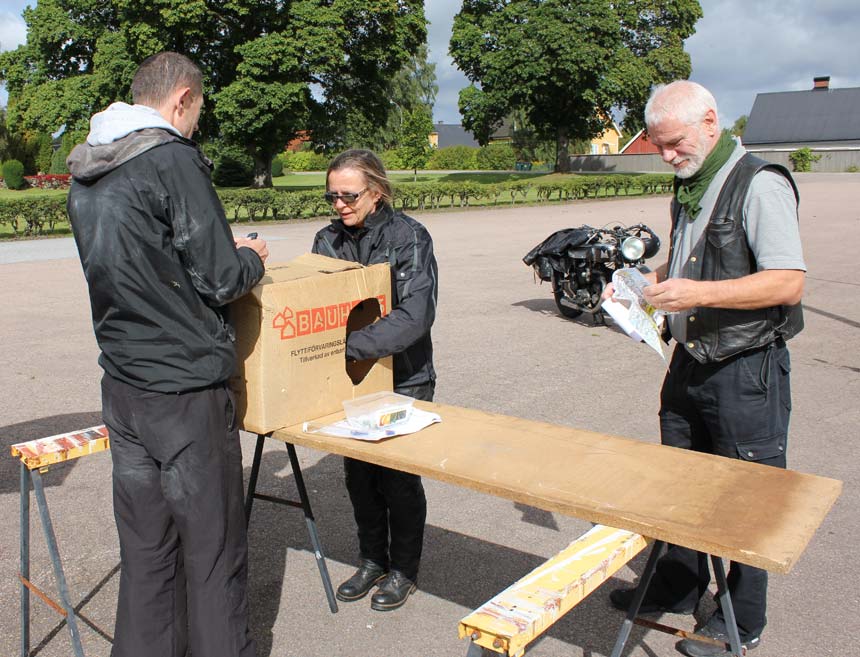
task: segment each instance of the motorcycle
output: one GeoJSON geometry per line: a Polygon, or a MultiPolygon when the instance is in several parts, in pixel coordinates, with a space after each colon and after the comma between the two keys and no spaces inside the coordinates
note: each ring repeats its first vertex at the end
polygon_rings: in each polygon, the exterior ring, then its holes
{"type": "Polygon", "coordinates": [[[619,224],[607,227],[596,228],[586,225],[576,228],[563,229],[552,234],[526,254],[523,260],[526,265],[531,266],[542,281],[551,282],[554,300],[561,315],[572,319],[586,313],[593,315],[595,323],[603,323],[604,319],[601,307],[601,296],[606,286],[611,282],[613,272],[624,267],[636,267],[645,272],[649,271],[644,261],[657,254],[660,247],[660,239],[647,225],[641,223],[629,227],[619,224]]]}

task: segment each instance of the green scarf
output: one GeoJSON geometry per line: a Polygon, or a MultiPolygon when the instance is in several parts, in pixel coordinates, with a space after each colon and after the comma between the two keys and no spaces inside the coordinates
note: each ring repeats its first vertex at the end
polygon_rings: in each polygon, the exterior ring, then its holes
{"type": "Polygon", "coordinates": [[[683,179],[676,177],[674,181],[674,191],[677,201],[684,209],[689,219],[695,219],[701,211],[700,201],[717,172],[728,160],[735,148],[736,144],[729,130],[724,130],[712,151],[708,154],[699,171],[689,178],[683,179]]]}

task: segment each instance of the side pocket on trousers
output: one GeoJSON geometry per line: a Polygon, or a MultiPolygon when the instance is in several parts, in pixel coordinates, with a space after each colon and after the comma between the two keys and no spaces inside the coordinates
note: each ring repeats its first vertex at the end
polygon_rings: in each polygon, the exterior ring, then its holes
{"type": "Polygon", "coordinates": [[[783,435],[777,435],[737,443],[737,449],[738,457],[742,460],[770,465],[785,467],[785,441],[783,435]]]}

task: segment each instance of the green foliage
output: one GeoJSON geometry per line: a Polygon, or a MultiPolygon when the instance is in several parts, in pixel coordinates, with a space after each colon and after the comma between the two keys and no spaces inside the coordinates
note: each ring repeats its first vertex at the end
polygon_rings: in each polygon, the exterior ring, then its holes
{"type": "Polygon", "coordinates": [[[428,160],[427,167],[434,170],[473,170],[477,169],[477,149],[463,145],[457,145],[436,149],[428,160]]]}
{"type": "Polygon", "coordinates": [[[741,115],[734,123],[730,133],[735,136],[742,137],[748,121],[749,116],[745,115],[741,115]]]}
{"type": "Polygon", "coordinates": [[[652,84],[690,75],[690,61],[682,42],[694,32],[694,24],[703,14],[697,0],[631,0],[620,4],[611,0],[582,0],[576,4],[559,0],[512,0],[502,3],[479,0],[465,0],[455,18],[449,50],[456,64],[473,83],[460,92],[459,103],[464,125],[484,145],[492,132],[513,110],[521,110],[540,138],[557,140],[558,168],[565,171],[569,165],[567,149],[570,140],[588,140],[602,133],[611,121],[613,107],[626,110],[625,131],[633,134],[637,129],[652,84]]]}
{"type": "Polygon", "coordinates": [[[0,54],[0,75],[9,93],[9,128],[53,133],[64,123],[71,130],[84,129],[90,115],[116,100],[129,101],[129,86],[137,64],[150,55],[166,49],[187,53],[203,67],[208,101],[200,124],[202,137],[248,146],[254,162],[255,185],[271,185],[270,160],[301,129],[323,136],[337,133],[350,109],[373,116],[389,111],[388,83],[427,39],[423,4],[409,0],[390,2],[296,0],[292,2],[165,0],[149,3],[126,0],[42,0],[23,12],[28,29],[27,43],[16,50],[0,54]]]}
{"type": "Polygon", "coordinates": [[[53,147],[51,135],[46,133],[39,133],[35,138],[37,146],[36,161],[36,170],[43,173],[48,172],[51,166],[53,152],[53,147]]]}
{"type": "Polygon", "coordinates": [[[221,187],[247,187],[253,182],[254,172],[254,162],[247,152],[238,147],[230,145],[218,145],[215,156],[213,159],[214,167],[212,178],[214,185],[221,187]]]}
{"type": "MultiPolygon", "coordinates": [[[[491,184],[480,182],[473,177],[446,176],[442,179],[430,182],[395,182],[394,187],[395,206],[407,210],[418,210],[469,207],[477,202],[493,204],[525,202],[536,194],[540,202],[581,199],[632,193],[667,193],[671,191],[673,178],[671,174],[623,175],[616,174],[529,177],[510,179],[503,173],[499,181],[491,184]]],[[[218,193],[229,221],[237,222],[279,221],[332,216],[332,207],[323,199],[323,189],[321,185],[318,189],[297,191],[274,189],[219,189],[218,193]]],[[[32,197],[27,193],[11,198],[0,198],[0,225],[8,225],[15,236],[35,236],[53,233],[59,228],[67,232],[66,195],[32,197]]]]}
{"type": "Polygon", "coordinates": [[[807,172],[811,171],[813,163],[819,161],[823,157],[819,154],[814,154],[810,147],[804,147],[790,153],[788,157],[792,164],[795,172],[807,172]]]}
{"type": "Polygon", "coordinates": [[[50,166],[49,173],[54,174],[62,174],[69,173],[66,163],[69,154],[74,146],[84,141],[87,133],[83,131],[77,132],[65,131],[62,136],[60,148],[53,153],[50,166]]]}
{"type": "Polygon", "coordinates": [[[284,165],[280,155],[273,157],[271,168],[271,175],[273,178],[283,176],[284,165]]]}
{"type": "Polygon", "coordinates": [[[285,152],[281,156],[285,170],[296,172],[311,171],[323,171],[327,170],[329,162],[329,158],[322,154],[307,150],[295,152],[285,152]]]}
{"type": "Polygon", "coordinates": [[[400,145],[397,151],[401,161],[405,168],[412,170],[417,178],[417,169],[424,167],[429,159],[433,149],[429,141],[429,135],[433,128],[432,118],[429,110],[424,106],[420,106],[405,113],[404,120],[400,136],[400,145]]]}
{"type": "Polygon", "coordinates": [[[850,173],[857,173],[860,169],[857,165],[848,165],[850,166],[846,167],[845,172],[850,173]]]}
{"type": "Polygon", "coordinates": [[[400,157],[399,153],[396,149],[392,149],[381,152],[379,156],[384,166],[387,171],[404,169],[405,165],[400,157]]]}
{"type": "Polygon", "coordinates": [[[487,170],[510,170],[514,169],[517,159],[513,147],[509,144],[492,144],[478,148],[476,156],[476,164],[478,169],[487,170]]]}
{"type": "Polygon", "coordinates": [[[24,166],[20,161],[12,159],[7,161],[2,164],[2,174],[6,187],[11,190],[19,190],[27,188],[28,184],[24,179],[24,166]]]}
{"type": "Polygon", "coordinates": [[[66,204],[65,196],[54,196],[50,197],[23,198],[0,201],[0,224],[5,224],[11,227],[14,237],[23,236],[36,236],[53,232],[57,225],[67,221],[66,204]]]}
{"type": "Polygon", "coordinates": [[[421,44],[402,67],[387,81],[384,89],[378,92],[388,99],[388,105],[373,108],[373,113],[358,107],[349,109],[342,133],[334,135],[328,143],[336,149],[347,148],[367,148],[379,153],[397,148],[404,119],[404,113],[422,107],[431,111],[438,89],[436,82],[435,64],[428,61],[428,52],[426,44],[421,44]]]}

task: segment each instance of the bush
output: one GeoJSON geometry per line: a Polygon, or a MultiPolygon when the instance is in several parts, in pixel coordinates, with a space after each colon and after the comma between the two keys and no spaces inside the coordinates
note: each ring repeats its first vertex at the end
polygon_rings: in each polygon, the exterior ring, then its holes
{"type": "Polygon", "coordinates": [[[253,159],[241,148],[228,145],[218,145],[215,150],[213,180],[214,185],[222,187],[245,187],[252,184],[254,177],[254,166],[253,159]]]}
{"type": "Polygon", "coordinates": [[[24,178],[24,166],[20,161],[12,159],[3,163],[2,168],[2,172],[6,187],[11,190],[21,190],[27,188],[28,185],[24,178]]]}
{"type": "Polygon", "coordinates": [[[397,150],[387,150],[380,153],[380,158],[384,166],[387,171],[404,169],[404,165],[397,150]]]}
{"type": "Polygon", "coordinates": [[[443,170],[473,170],[477,169],[477,149],[463,145],[456,145],[437,149],[432,154],[426,166],[428,169],[443,170]]]}
{"type": "Polygon", "coordinates": [[[821,154],[814,154],[809,147],[804,147],[790,153],[788,157],[792,164],[795,172],[807,172],[811,171],[812,163],[819,161],[821,158],[821,154]]]}
{"type": "Polygon", "coordinates": [[[312,171],[324,171],[328,168],[329,158],[322,154],[316,153],[312,151],[300,151],[298,152],[285,152],[282,156],[285,170],[297,172],[312,171]]]}
{"type": "Polygon", "coordinates": [[[271,170],[271,174],[273,178],[282,176],[284,171],[284,165],[280,155],[276,155],[272,161],[271,170]]]}
{"type": "Polygon", "coordinates": [[[514,149],[508,144],[490,144],[479,148],[476,155],[476,161],[478,169],[489,170],[510,170],[514,169],[517,161],[514,149]]]}

